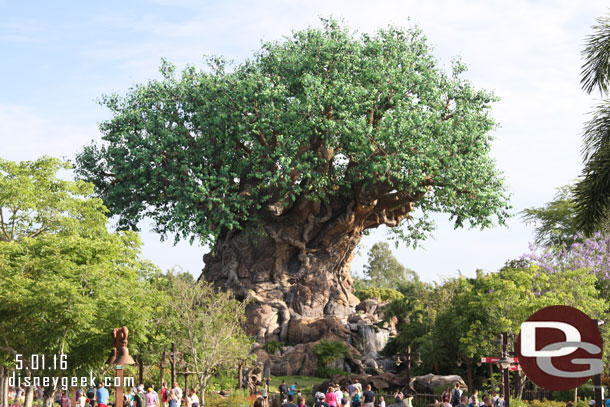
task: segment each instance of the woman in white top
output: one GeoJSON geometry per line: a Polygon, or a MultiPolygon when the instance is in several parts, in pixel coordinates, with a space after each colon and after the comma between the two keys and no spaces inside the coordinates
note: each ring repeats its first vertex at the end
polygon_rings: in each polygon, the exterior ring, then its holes
{"type": "Polygon", "coordinates": [[[191,392],[190,399],[190,403],[191,407],[199,407],[199,400],[194,388],[192,388],[190,394],[191,392]]]}

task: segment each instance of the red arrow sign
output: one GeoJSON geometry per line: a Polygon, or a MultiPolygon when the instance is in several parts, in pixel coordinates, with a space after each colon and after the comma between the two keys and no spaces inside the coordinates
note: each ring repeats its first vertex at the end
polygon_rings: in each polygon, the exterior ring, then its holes
{"type": "MultiPolygon", "coordinates": [[[[499,362],[502,358],[500,357],[482,357],[481,359],[481,363],[495,363],[499,362]]],[[[518,358],[514,357],[515,358],[508,358],[511,362],[512,363],[518,363],[518,358]]]]}

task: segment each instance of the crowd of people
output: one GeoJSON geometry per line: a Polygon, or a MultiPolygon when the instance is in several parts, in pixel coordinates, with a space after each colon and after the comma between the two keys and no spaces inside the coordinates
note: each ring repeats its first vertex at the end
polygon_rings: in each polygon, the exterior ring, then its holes
{"type": "MultiPolygon", "coordinates": [[[[177,382],[173,388],[168,388],[165,382],[158,393],[152,383],[145,391],[145,386],[142,384],[128,389],[123,396],[123,407],[199,407],[199,399],[195,388],[191,388],[189,392],[185,394],[177,382]]],[[[75,405],[73,406],[69,393],[65,391],[58,391],[55,395],[55,402],[58,407],[108,407],[113,405],[109,404],[110,398],[110,394],[102,382],[95,388],[90,388],[86,390],[80,389],[76,389],[75,405]]],[[[8,396],[10,401],[24,405],[25,403],[25,389],[20,387],[10,387],[8,396]]],[[[33,396],[34,400],[43,400],[44,396],[44,389],[39,386],[34,389],[33,396]]]]}
{"type": "Polygon", "coordinates": [[[488,394],[483,395],[482,399],[480,401],[478,390],[475,389],[470,396],[464,395],[460,387],[459,383],[455,383],[454,388],[448,387],[441,395],[441,407],[504,407],[504,399],[499,394],[497,390],[490,391],[488,394]]]}
{"type": "MultiPolygon", "coordinates": [[[[280,403],[282,407],[386,407],[386,402],[383,396],[377,396],[374,391],[371,384],[367,384],[364,389],[361,383],[356,378],[353,383],[343,386],[330,382],[326,392],[317,392],[314,397],[315,399],[313,406],[306,406],[305,397],[297,391],[298,382],[288,386],[284,380],[278,387],[279,397],[280,403]]],[[[271,398],[269,390],[270,383],[270,379],[266,378],[262,390],[254,403],[254,407],[269,407],[271,398]]],[[[402,403],[404,398],[403,394],[397,389],[394,398],[394,403],[402,403]]]]}

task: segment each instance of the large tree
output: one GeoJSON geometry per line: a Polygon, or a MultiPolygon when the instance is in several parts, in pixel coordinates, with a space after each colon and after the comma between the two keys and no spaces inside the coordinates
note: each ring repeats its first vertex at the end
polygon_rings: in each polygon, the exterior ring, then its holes
{"type": "MultiPolygon", "coordinates": [[[[58,376],[63,378],[88,376],[90,371],[101,374],[112,345],[111,329],[125,325],[131,329],[130,347],[143,341],[150,325],[155,303],[160,300],[160,293],[149,290],[148,277],[157,272],[153,265],[138,258],[140,243],[138,236],[132,232],[110,233],[106,228],[106,211],[100,199],[92,197],[93,185],[80,181],[68,181],[58,178],[56,172],[70,167],[56,159],[45,157],[37,160],[17,163],[0,159],[0,365],[17,368],[16,377],[58,376]],[[64,366],[53,362],[53,355],[67,354],[64,366]],[[17,363],[17,355],[22,355],[22,368],[17,363]],[[40,355],[47,357],[44,371],[40,355]]],[[[55,388],[47,388],[47,405],[53,405],[55,388]]],[[[35,387],[28,387],[29,395],[35,387]]]]}
{"type": "Polygon", "coordinates": [[[488,227],[496,218],[501,224],[507,215],[507,195],[489,154],[494,121],[489,115],[493,94],[477,89],[461,76],[466,67],[456,59],[449,74],[440,68],[420,30],[388,28],[373,34],[356,35],[332,20],[323,22],[323,29],[308,28],[280,41],[267,43],[250,60],[229,67],[220,57],[211,59],[207,68],[199,70],[189,66],[179,76],[170,64],[162,65],[163,78],[134,87],[125,94],[104,97],[114,116],[101,125],[104,143],[87,147],[76,159],[81,177],[94,183],[98,192],[122,227],[136,228],[140,219],[151,218],[160,234],[175,232],[179,238],[197,238],[213,247],[204,257],[205,265],[202,276],[211,283],[234,290],[238,298],[254,298],[248,310],[251,331],[261,340],[273,338],[286,340],[290,319],[346,314],[355,301],[349,267],[356,246],[365,231],[385,225],[409,242],[423,238],[432,227],[427,216],[433,212],[447,212],[458,228],[467,223],[475,227],[488,227]]]}

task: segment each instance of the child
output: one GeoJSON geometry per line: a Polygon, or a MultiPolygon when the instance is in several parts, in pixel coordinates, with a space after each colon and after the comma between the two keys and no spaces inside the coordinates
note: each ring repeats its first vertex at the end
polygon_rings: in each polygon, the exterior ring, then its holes
{"type": "Polygon", "coordinates": [[[379,405],[377,406],[382,407],[386,407],[386,404],[383,396],[379,396],[379,405]]]}

